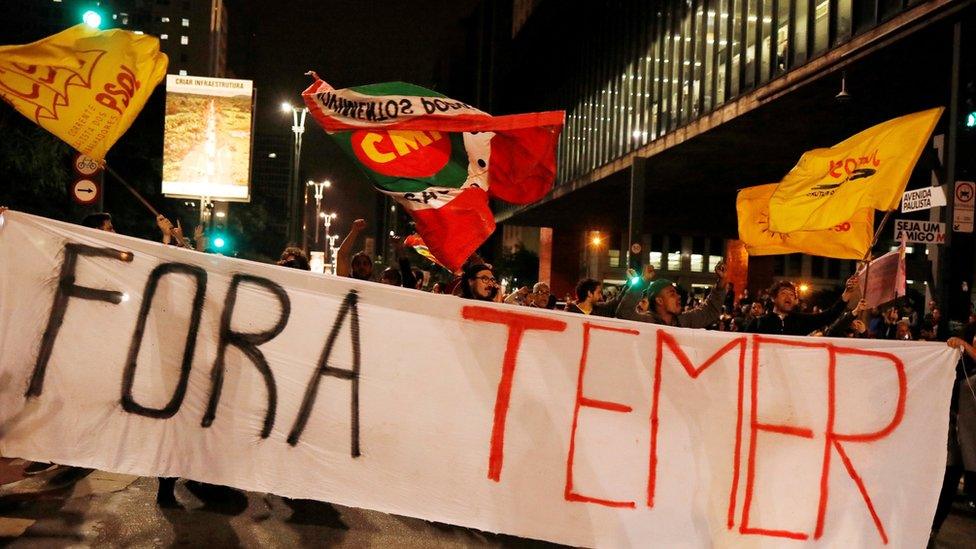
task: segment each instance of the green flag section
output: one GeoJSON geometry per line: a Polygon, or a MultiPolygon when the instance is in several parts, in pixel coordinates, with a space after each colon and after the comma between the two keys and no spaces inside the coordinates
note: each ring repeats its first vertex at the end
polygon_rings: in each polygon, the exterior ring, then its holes
{"type": "Polygon", "coordinates": [[[315,82],[303,92],[303,97],[313,117],[370,178],[378,190],[392,197],[410,213],[431,255],[450,270],[457,272],[462,264],[493,232],[495,224],[487,199],[494,198],[517,204],[526,204],[539,200],[551,189],[555,175],[555,149],[564,118],[562,111],[494,117],[464,103],[412,84],[394,82],[336,90],[316,76],[315,82]]]}

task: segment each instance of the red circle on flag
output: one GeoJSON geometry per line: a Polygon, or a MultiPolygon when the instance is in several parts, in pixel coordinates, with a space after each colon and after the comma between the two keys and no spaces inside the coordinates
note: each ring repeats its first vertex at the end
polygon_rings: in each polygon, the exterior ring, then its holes
{"type": "Polygon", "coordinates": [[[451,151],[451,143],[448,135],[437,131],[405,130],[358,130],[351,135],[351,146],[358,160],[373,171],[386,176],[414,178],[434,176],[449,162],[451,151]]]}

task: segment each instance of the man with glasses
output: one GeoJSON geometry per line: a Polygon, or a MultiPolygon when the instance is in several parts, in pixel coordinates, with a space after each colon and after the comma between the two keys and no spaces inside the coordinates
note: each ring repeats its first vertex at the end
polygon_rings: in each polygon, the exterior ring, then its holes
{"type": "Polygon", "coordinates": [[[491,266],[477,260],[470,263],[463,268],[460,284],[460,296],[467,299],[501,302],[503,297],[503,293],[500,288],[495,277],[491,266]]]}

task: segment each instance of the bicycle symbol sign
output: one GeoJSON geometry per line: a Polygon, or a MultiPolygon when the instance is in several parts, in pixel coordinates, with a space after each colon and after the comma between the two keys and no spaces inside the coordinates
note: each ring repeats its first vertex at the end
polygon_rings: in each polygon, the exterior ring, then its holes
{"type": "Polygon", "coordinates": [[[75,170],[82,176],[90,176],[98,172],[100,169],[98,162],[94,159],[86,155],[80,153],[75,156],[74,163],[75,170]]]}

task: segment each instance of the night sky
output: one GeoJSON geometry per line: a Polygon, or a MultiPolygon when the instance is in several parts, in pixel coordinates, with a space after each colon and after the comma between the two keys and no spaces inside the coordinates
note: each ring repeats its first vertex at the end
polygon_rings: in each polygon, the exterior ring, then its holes
{"type": "MultiPolygon", "coordinates": [[[[229,76],[253,80],[257,90],[256,133],[281,132],[290,136],[291,116],[279,111],[282,100],[301,105],[300,94],[312,81],[303,74],[311,69],[336,88],[398,80],[433,88],[452,50],[463,47],[464,33],[461,21],[472,13],[479,0],[369,1],[341,0],[325,1],[294,0],[278,3],[254,0],[225,0],[229,12],[228,61],[229,76]]],[[[372,226],[374,199],[378,193],[309,115],[303,142],[301,179],[330,179],[333,185],[324,198],[326,211],[335,209],[339,214],[332,230],[344,235],[353,219],[364,216],[372,226]]]]}

